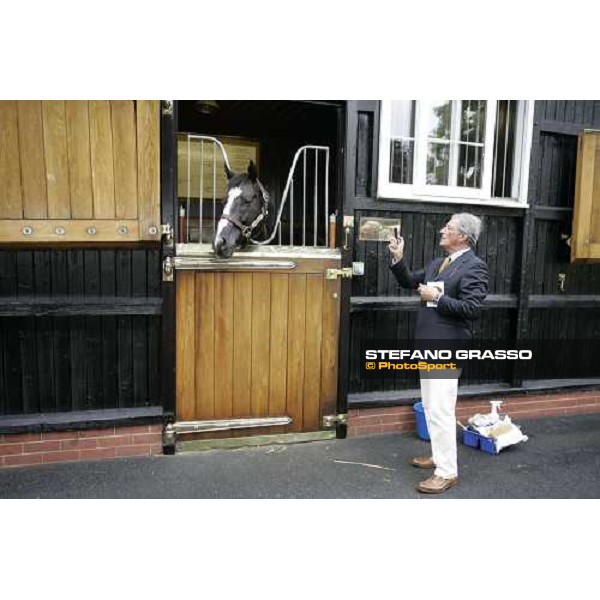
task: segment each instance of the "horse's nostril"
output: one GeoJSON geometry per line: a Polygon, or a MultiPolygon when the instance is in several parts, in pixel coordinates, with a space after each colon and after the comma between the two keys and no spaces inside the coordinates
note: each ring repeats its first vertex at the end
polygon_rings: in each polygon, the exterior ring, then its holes
{"type": "Polygon", "coordinates": [[[229,246],[224,238],[220,236],[217,236],[214,241],[214,250],[216,255],[222,258],[226,258],[233,253],[233,247],[229,246]]]}

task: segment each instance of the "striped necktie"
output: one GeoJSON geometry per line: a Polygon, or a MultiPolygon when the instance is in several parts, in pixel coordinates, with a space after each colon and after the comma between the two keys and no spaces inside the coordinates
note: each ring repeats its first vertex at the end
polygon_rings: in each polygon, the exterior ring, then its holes
{"type": "Polygon", "coordinates": [[[442,273],[449,265],[451,262],[451,258],[449,255],[442,263],[439,269],[438,274],[438,275],[442,273]]]}

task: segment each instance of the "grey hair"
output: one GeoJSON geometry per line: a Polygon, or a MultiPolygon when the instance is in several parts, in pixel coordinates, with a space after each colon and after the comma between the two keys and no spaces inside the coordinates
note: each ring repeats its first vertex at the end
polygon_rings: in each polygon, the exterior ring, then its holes
{"type": "Polygon", "coordinates": [[[470,246],[474,247],[478,240],[482,230],[482,219],[470,213],[460,213],[452,215],[452,217],[456,222],[458,233],[466,235],[470,246]]]}

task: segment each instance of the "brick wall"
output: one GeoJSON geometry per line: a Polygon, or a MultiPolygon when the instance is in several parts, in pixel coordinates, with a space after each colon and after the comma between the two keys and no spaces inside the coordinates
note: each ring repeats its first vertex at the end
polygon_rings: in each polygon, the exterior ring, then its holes
{"type": "MultiPolygon", "coordinates": [[[[512,396],[504,398],[499,396],[492,399],[502,400],[501,412],[506,413],[518,424],[518,420],[551,416],[565,416],[569,415],[600,412],[600,390],[538,395],[512,396]]],[[[397,406],[386,408],[362,408],[349,410],[348,419],[348,437],[412,431],[416,429],[414,414],[412,406],[397,406]]],[[[476,413],[486,413],[490,411],[489,397],[459,400],[457,408],[457,419],[466,424],[468,418],[476,413]]]]}
{"type": "Polygon", "coordinates": [[[40,433],[30,434],[0,434],[0,468],[29,465],[35,465],[68,461],[96,460],[120,457],[162,455],[162,425],[154,425],[134,426],[118,428],[113,427],[109,428],[74,431],[40,433]]]}

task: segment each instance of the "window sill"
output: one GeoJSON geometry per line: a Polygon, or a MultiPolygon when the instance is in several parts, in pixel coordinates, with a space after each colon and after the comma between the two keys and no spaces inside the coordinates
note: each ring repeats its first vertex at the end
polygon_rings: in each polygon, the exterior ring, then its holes
{"type": "Polygon", "coordinates": [[[403,195],[405,196],[378,195],[377,200],[394,201],[405,201],[419,203],[430,203],[453,204],[468,205],[489,206],[500,207],[526,209],[530,207],[527,203],[516,200],[511,200],[493,199],[487,200],[468,198],[429,196],[413,196],[403,195]]]}

